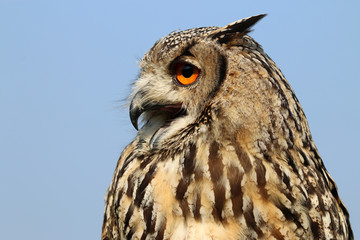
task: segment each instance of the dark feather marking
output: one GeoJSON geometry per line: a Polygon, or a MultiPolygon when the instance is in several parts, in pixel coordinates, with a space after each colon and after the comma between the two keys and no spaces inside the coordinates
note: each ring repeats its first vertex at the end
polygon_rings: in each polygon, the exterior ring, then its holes
{"type": "Polygon", "coordinates": [[[186,218],[190,211],[187,201],[188,200],[183,198],[188,188],[188,187],[192,173],[193,174],[195,167],[196,146],[195,144],[191,144],[190,147],[189,151],[186,152],[184,156],[184,165],[182,171],[182,177],[180,180],[176,190],[176,199],[179,201],[180,207],[182,210],[185,218],[186,218]]]}
{"type": "Polygon", "coordinates": [[[325,194],[325,185],[324,183],[325,179],[322,174],[320,174],[321,176],[319,177],[317,183],[318,181],[318,186],[317,188],[320,192],[321,194],[325,194]]]}
{"type": "Polygon", "coordinates": [[[280,230],[276,228],[272,228],[271,233],[271,234],[274,238],[279,240],[283,240],[285,239],[284,235],[282,235],[280,231],[278,231],[280,230]]]}
{"type": "MultiPolygon", "coordinates": [[[[196,127],[197,127],[201,124],[207,124],[212,120],[211,113],[212,109],[212,105],[207,105],[204,109],[201,114],[195,122],[194,124],[190,125],[191,127],[185,134],[185,135],[189,135],[193,133],[195,128],[196,127]]],[[[184,133],[184,130],[183,131],[184,133]]]]}
{"type": "Polygon", "coordinates": [[[261,162],[261,160],[257,159],[256,162],[255,170],[257,179],[257,186],[259,187],[260,193],[262,196],[263,197],[266,199],[268,198],[268,194],[265,188],[266,182],[265,173],[266,175],[266,170],[264,166],[261,162]]]}
{"type": "MultiPolygon", "coordinates": [[[[106,210],[103,218],[102,227],[102,231],[103,233],[105,228],[105,224],[108,220],[108,219],[107,215],[106,210]]],[[[111,216],[111,213],[110,214],[111,216]]],[[[109,217],[110,219],[110,216],[109,217]]]]}
{"type": "Polygon", "coordinates": [[[316,194],[318,198],[319,207],[319,211],[321,212],[325,212],[329,210],[325,208],[324,202],[322,196],[326,193],[321,193],[317,192],[316,194]]]}
{"type": "Polygon", "coordinates": [[[181,178],[177,187],[176,192],[176,199],[180,201],[183,200],[184,195],[187,190],[188,185],[188,181],[185,180],[187,179],[181,178]]]}
{"type": "Polygon", "coordinates": [[[179,204],[183,214],[184,219],[185,219],[189,216],[190,212],[190,209],[186,199],[182,199],[184,200],[179,201],[179,204]]]}
{"type": "Polygon", "coordinates": [[[339,214],[339,212],[336,207],[336,204],[333,200],[332,203],[330,207],[329,208],[331,221],[330,228],[336,235],[335,229],[341,229],[342,231],[342,228],[339,223],[341,222],[339,220],[338,222],[338,227],[336,224],[336,220],[334,219],[340,219],[339,214]]]}
{"type": "Polygon", "coordinates": [[[130,229],[127,235],[126,234],[126,239],[130,239],[128,240],[132,239],[132,237],[134,233],[133,229],[130,229]]]}
{"type": "Polygon", "coordinates": [[[285,151],[287,161],[288,163],[291,167],[294,173],[295,173],[299,176],[298,168],[297,167],[294,159],[290,153],[286,152],[285,151]]]}
{"type": "Polygon", "coordinates": [[[280,190],[282,194],[283,193],[284,194],[286,198],[288,198],[291,202],[295,202],[297,200],[296,197],[297,196],[294,196],[290,193],[292,193],[292,188],[290,188],[290,190],[289,188],[287,192],[285,188],[285,190],[280,190]]]}
{"type": "Polygon", "coordinates": [[[316,190],[313,185],[309,182],[307,182],[309,183],[305,185],[307,191],[309,195],[314,195],[316,192],[316,190]]]}
{"type": "MultiPolygon", "coordinates": [[[[322,229],[323,223],[323,221],[321,217],[318,217],[320,218],[316,221],[315,222],[312,218],[311,221],[311,228],[312,230],[314,226],[314,228],[317,235],[314,234],[315,239],[320,239],[324,238],[324,230],[322,229]],[[318,229],[318,232],[316,232],[317,231],[318,229]],[[318,237],[315,236],[320,236],[318,237]]],[[[319,212],[326,212],[323,201],[321,197],[322,193],[321,195],[313,186],[310,186],[310,188],[313,188],[314,196],[315,194],[318,198],[318,205],[315,209],[319,212]]],[[[310,183],[309,185],[311,185],[310,183]]]]}
{"type": "Polygon", "coordinates": [[[244,174],[243,172],[240,172],[238,168],[233,165],[232,165],[227,168],[227,174],[230,186],[231,198],[232,202],[232,206],[235,218],[240,216],[242,212],[243,202],[243,193],[241,187],[241,182],[243,178],[244,174]]]}
{"type": "Polygon", "coordinates": [[[301,155],[302,156],[304,160],[303,164],[305,165],[303,166],[309,166],[309,161],[306,155],[302,150],[303,149],[300,149],[298,150],[301,155]]]}
{"type": "Polygon", "coordinates": [[[195,168],[194,173],[194,178],[196,182],[202,181],[201,180],[203,177],[203,173],[202,169],[198,168],[195,168]]]}
{"type": "Polygon", "coordinates": [[[146,226],[146,231],[143,232],[147,234],[151,234],[155,232],[156,214],[155,215],[155,219],[152,219],[153,205],[155,204],[151,201],[148,205],[144,207],[143,213],[146,226]]]}
{"type": "Polygon", "coordinates": [[[245,172],[246,173],[247,173],[251,170],[252,166],[251,161],[249,157],[245,151],[243,150],[239,144],[234,144],[235,151],[242,166],[245,172]]]}
{"type": "Polygon", "coordinates": [[[132,197],[134,188],[135,187],[136,179],[135,181],[134,176],[135,175],[131,174],[128,176],[127,183],[128,181],[128,185],[127,189],[126,194],[128,197],[132,197]]]}
{"type": "Polygon", "coordinates": [[[263,152],[264,159],[269,162],[273,161],[272,160],[272,159],[268,152],[263,152]]]}
{"type": "Polygon", "coordinates": [[[225,188],[222,183],[218,182],[220,181],[222,176],[223,176],[223,170],[224,166],[222,162],[222,157],[219,151],[220,147],[219,143],[215,141],[213,141],[210,146],[209,153],[209,162],[208,160],[210,174],[214,187],[215,204],[214,205],[213,212],[212,212],[215,219],[221,221],[223,220],[222,215],[221,217],[222,212],[225,202],[225,188]]]}
{"type": "Polygon", "coordinates": [[[194,208],[193,212],[195,220],[201,220],[200,207],[201,209],[201,195],[200,191],[197,191],[196,195],[196,199],[194,208]]]}
{"type": "Polygon", "coordinates": [[[187,201],[187,199],[184,199],[184,196],[187,190],[188,184],[188,182],[183,178],[182,178],[179,183],[177,187],[176,194],[176,198],[179,202],[180,207],[182,210],[184,218],[188,218],[186,217],[188,216],[190,211],[187,201]]]}
{"type": "Polygon", "coordinates": [[[314,239],[322,239],[321,234],[322,236],[321,232],[321,228],[319,222],[315,221],[314,222],[312,218],[311,220],[310,222],[310,226],[312,233],[314,239]]]}
{"type": "Polygon", "coordinates": [[[215,201],[214,208],[212,213],[214,217],[214,219],[223,222],[221,221],[227,220],[222,217],[222,211],[224,207],[225,201],[225,187],[221,184],[215,184],[214,189],[215,201]]]}
{"type": "MultiPolygon", "coordinates": [[[[188,42],[186,47],[182,52],[178,58],[173,61],[174,62],[175,62],[182,56],[190,56],[194,57],[194,56],[190,51],[191,48],[195,46],[193,45],[196,45],[197,41],[193,40],[190,42],[188,42]]],[[[172,69],[171,69],[172,67],[170,63],[170,67],[169,65],[170,68],[169,71],[170,73],[172,69]]]]}
{"type": "Polygon", "coordinates": [[[124,226],[123,228],[125,232],[126,230],[129,226],[129,222],[133,214],[134,209],[134,205],[132,204],[131,204],[125,216],[124,222],[124,226]]]}
{"type": "Polygon", "coordinates": [[[223,174],[223,168],[222,157],[219,151],[220,146],[218,142],[214,141],[213,141],[210,146],[209,151],[209,161],[208,161],[211,178],[214,184],[215,184],[219,181],[223,174]]]}
{"type": "Polygon", "coordinates": [[[117,181],[121,176],[122,178],[123,173],[126,171],[127,167],[132,160],[133,160],[134,152],[131,152],[127,158],[125,160],[122,166],[122,168],[121,168],[117,177],[117,181]]]}
{"type": "Polygon", "coordinates": [[[249,208],[244,212],[244,216],[247,226],[252,229],[257,233],[259,239],[260,238],[263,236],[263,233],[258,225],[255,220],[255,218],[253,213],[254,207],[253,209],[253,204],[251,201],[249,204],[249,208]]]}
{"type": "MultiPolygon", "coordinates": [[[[350,240],[350,239],[354,239],[352,228],[350,227],[350,223],[348,217],[347,220],[347,224],[348,228],[347,229],[349,237],[347,238],[350,240]]],[[[345,234],[344,233],[344,229],[341,227],[338,228],[338,233],[341,235],[345,234]]]]}
{"type": "Polygon", "coordinates": [[[290,179],[286,174],[282,174],[282,177],[283,181],[289,190],[291,189],[290,183],[290,179]]]}
{"type": "Polygon", "coordinates": [[[281,170],[279,165],[277,163],[273,162],[273,169],[274,169],[276,173],[279,178],[280,179],[284,182],[286,186],[289,190],[291,189],[290,182],[290,178],[281,170]]]}
{"type": "Polygon", "coordinates": [[[114,206],[116,210],[119,205],[120,200],[121,200],[124,193],[124,191],[123,186],[119,191],[117,197],[117,201],[114,202],[114,206]]]}
{"type": "Polygon", "coordinates": [[[285,125],[285,126],[284,125],[283,127],[284,131],[283,129],[284,133],[285,131],[284,127],[285,129],[285,127],[286,125],[286,127],[288,130],[289,134],[289,138],[287,139],[286,140],[289,149],[293,148],[294,144],[294,137],[292,129],[290,128],[288,122],[286,121],[284,121],[285,125]]]}
{"type": "Polygon", "coordinates": [[[306,137],[305,137],[300,140],[302,140],[303,148],[308,148],[310,145],[309,139],[306,137]]]}
{"type": "MultiPolygon", "coordinates": [[[[114,203],[114,205],[111,205],[109,201],[107,207],[109,207],[110,208],[109,215],[107,215],[107,211],[105,211],[104,218],[103,226],[102,228],[104,233],[105,227],[106,225],[106,236],[104,239],[108,238],[109,240],[111,236],[109,236],[112,231],[113,225],[118,226],[119,219],[117,213],[116,215],[115,209],[117,209],[118,203],[119,202],[115,202],[115,204],[112,200],[112,203],[114,203]],[[109,223],[109,222],[106,221],[110,221],[110,223],[111,224],[105,224],[106,222],[109,223]]],[[[108,202],[109,200],[109,196],[114,194],[114,192],[111,188],[108,193],[108,202]]],[[[122,195],[123,189],[120,189],[119,194],[121,197],[122,195]]],[[[118,228],[116,227],[115,227],[116,229],[118,228]]]]}
{"type": "Polygon", "coordinates": [[[164,238],[164,234],[166,227],[166,221],[163,221],[160,225],[159,229],[157,231],[157,235],[155,239],[156,240],[163,240],[164,238]]]}
{"type": "Polygon", "coordinates": [[[300,214],[293,212],[288,208],[280,202],[276,203],[275,202],[276,207],[281,211],[286,219],[291,222],[294,222],[298,228],[303,228],[303,227],[300,222],[299,219],[301,219],[300,214]]]}
{"type": "Polygon", "coordinates": [[[225,80],[227,71],[227,60],[226,60],[227,58],[223,55],[221,55],[219,60],[220,64],[219,75],[219,80],[215,91],[217,92],[220,87],[221,86],[223,81],[225,80]]]}
{"type": "Polygon", "coordinates": [[[167,159],[171,159],[173,160],[175,155],[178,154],[178,151],[174,149],[173,150],[175,151],[169,151],[169,149],[160,149],[159,154],[158,153],[159,157],[157,159],[160,161],[166,161],[167,159]]]}
{"type": "MultiPolygon", "coordinates": [[[[283,173],[279,167],[279,165],[275,163],[273,163],[273,167],[278,177],[283,181],[286,186],[286,188],[284,189],[279,189],[279,191],[285,195],[290,201],[295,201],[296,199],[291,194],[293,188],[290,184],[290,179],[284,172],[283,173]]],[[[300,191],[303,192],[301,188],[300,187],[300,191]]],[[[305,195],[304,192],[303,195],[305,195]]]]}
{"type": "Polygon", "coordinates": [[[139,207],[143,199],[145,192],[145,190],[148,185],[151,181],[153,179],[156,168],[156,164],[153,164],[149,169],[141,183],[137,189],[136,194],[135,200],[134,201],[135,205],[139,207]]]}
{"type": "Polygon", "coordinates": [[[317,195],[325,194],[325,188],[323,175],[315,170],[311,167],[307,170],[309,170],[307,173],[308,176],[314,178],[316,182],[316,184],[308,184],[309,192],[309,193],[313,194],[317,194],[317,195]],[[320,175],[320,176],[318,175],[319,173],[320,175]],[[319,194],[320,191],[321,194],[320,194],[319,194]]]}
{"type": "Polygon", "coordinates": [[[208,93],[208,98],[207,96],[208,102],[213,99],[213,98],[216,94],[220,88],[220,87],[225,79],[227,70],[227,63],[226,58],[224,55],[220,55],[219,59],[218,60],[220,64],[219,65],[219,77],[215,87],[213,89],[209,95],[208,93]]]}
{"type": "MultiPolygon", "coordinates": [[[[316,148],[313,144],[310,144],[310,149],[313,153],[316,160],[321,160],[321,158],[316,148]]],[[[307,141],[312,142],[313,142],[310,136],[308,136],[309,140],[307,141]]]]}
{"type": "Polygon", "coordinates": [[[185,154],[184,159],[183,176],[185,177],[189,177],[193,174],[195,166],[196,147],[196,145],[195,144],[191,144],[190,147],[190,151],[185,154]]]}
{"type": "Polygon", "coordinates": [[[141,162],[140,167],[142,169],[143,169],[154,159],[154,155],[152,154],[148,156],[141,162]]]}

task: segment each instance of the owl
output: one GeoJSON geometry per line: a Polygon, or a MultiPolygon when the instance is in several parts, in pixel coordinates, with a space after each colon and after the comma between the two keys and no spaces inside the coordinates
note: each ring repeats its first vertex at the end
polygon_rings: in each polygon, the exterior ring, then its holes
{"type": "Polygon", "coordinates": [[[250,28],[266,15],[258,15],[234,22],[224,27],[205,27],[173,32],[157,41],[140,62],[140,74],[133,87],[129,108],[131,123],[138,130],[138,119],[142,119],[143,124],[134,140],[126,147],[119,158],[111,184],[106,194],[106,203],[102,233],[102,240],[119,239],[157,239],[188,240],[211,239],[221,240],[258,239],[353,239],[348,212],[338,194],[336,184],[327,171],[313,141],[304,112],[294,92],[280,70],[258,43],[249,36],[250,28]]]}

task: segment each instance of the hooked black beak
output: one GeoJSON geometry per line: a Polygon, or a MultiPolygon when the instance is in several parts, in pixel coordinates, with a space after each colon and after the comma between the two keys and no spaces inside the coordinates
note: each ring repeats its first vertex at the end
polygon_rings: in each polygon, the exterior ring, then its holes
{"type": "Polygon", "coordinates": [[[142,100],[144,95],[145,94],[141,91],[137,92],[139,93],[136,93],[131,102],[129,110],[130,119],[132,124],[137,131],[138,129],[138,120],[142,113],[146,112],[146,111],[158,108],[160,105],[155,102],[156,103],[145,102],[142,100]]]}
{"type": "Polygon", "coordinates": [[[131,105],[130,108],[130,112],[129,110],[131,122],[135,129],[138,130],[138,119],[142,112],[139,107],[135,107],[131,105]]]}
{"type": "Polygon", "coordinates": [[[142,96],[142,92],[137,92],[139,93],[136,93],[131,102],[129,110],[130,119],[132,124],[137,131],[138,129],[138,120],[140,116],[143,112],[147,110],[142,105],[141,100],[142,96]]]}
{"type": "Polygon", "coordinates": [[[181,115],[182,115],[186,114],[186,110],[182,108],[182,104],[180,103],[168,104],[163,104],[156,102],[143,101],[144,93],[141,91],[137,92],[131,101],[129,111],[130,119],[132,124],[137,131],[138,129],[138,120],[142,113],[143,113],[150,110],[156,110],[156,109],[162,112],[165,112],[169,114],[168,119],[169,120],[171,120],[181,115]]]}

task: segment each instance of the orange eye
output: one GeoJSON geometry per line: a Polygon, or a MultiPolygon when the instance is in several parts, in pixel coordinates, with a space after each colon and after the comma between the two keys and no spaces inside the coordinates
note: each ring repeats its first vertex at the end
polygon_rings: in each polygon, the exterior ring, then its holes
{"type": "Polygon", "coordinates": [[[199,75],[200,70],[196,67],[190,64],[182,62],[178,62],[180,63],[176,63],[174,67],[176,78],[179,83],[183,85],[187,85],[191,84],[195,82],[199,75]]]}

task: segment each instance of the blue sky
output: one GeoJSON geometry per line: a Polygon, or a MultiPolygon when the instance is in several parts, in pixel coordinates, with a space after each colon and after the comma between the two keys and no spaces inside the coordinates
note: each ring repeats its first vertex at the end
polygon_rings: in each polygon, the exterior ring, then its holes
{"type": "Polygon", "coordinates": [[[156,40],[174,30],[213,25],[222,26],[239,19],[262,13],[268,13],[267,17],[257,24],[251,34],[279,66],[291,84],[306,113],[313,137],[328,170],[337,183],[342,198],[351,214],[351,220],[355,236],[360,237],[360,187],[359,180],[360,160],[359,156],[360,90],[360,32],[360,1],[354,1],[273,1],[168,1],[150,1],[136,2],[73,0],[51,1],[0,0],[0,204],[0,235],[2,239],[100,239],[104,203],[103,196],[110,182],[119,154],[137,133],[129,121],[127,109],[123,105],[138,71],[137,62],[156,40]]]}

